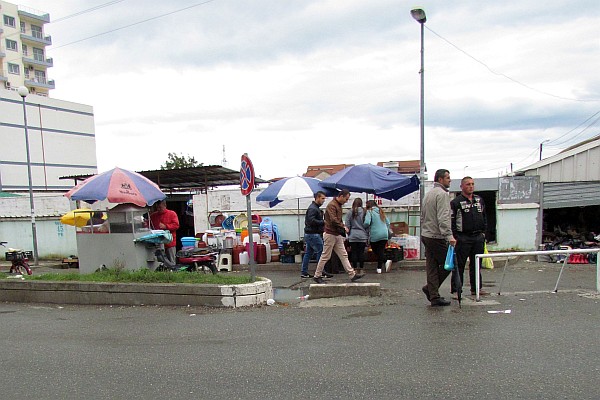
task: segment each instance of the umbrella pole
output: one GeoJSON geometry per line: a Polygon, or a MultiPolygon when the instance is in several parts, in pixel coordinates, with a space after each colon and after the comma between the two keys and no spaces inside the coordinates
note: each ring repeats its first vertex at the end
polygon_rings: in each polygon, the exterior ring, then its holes
{"type": "Polygon", "coordinates": [[[297,215],[298,233],[298,240],[299,242],[301,237],[300,234],[300,220],[299,203],[299,197],[297,200],[297,215]]]}

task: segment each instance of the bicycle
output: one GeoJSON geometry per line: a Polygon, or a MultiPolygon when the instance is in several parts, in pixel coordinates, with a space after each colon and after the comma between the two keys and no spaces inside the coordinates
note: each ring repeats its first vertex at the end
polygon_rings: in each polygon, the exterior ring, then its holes
{"type": "MultiPolygon", "coordinates": [[[[32,271],[28,263],[29,258],[33,257],[33,253],[30,251],[24,251],[20,249],[7,248],[8,252],[5,252],[5,257],[7,261],[11,261],[11,265],[9,273],[12,273],[24,275],[32,275],[32,271]]],[[[0,243],[4,248],[8,242],[0,242],[0,243]]]]}

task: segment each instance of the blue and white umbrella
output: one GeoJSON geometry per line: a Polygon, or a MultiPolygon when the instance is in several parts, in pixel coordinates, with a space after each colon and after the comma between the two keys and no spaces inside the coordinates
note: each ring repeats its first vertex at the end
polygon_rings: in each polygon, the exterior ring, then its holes
{"type": "Polygon", "coordinates": [[[273,183],[263,191],[256,197],[256,202],[266,207],[273,207],[286,200],[297,200],[298,220],[298,237],[301,237],[299,199],[304,198],[312,198],[316,192],[320,191],[324,192],[327,197],[335,196],[339,192],[335,189],[325,188],[319,185],[321,181],[315,178],[295,176],[295,177],[284,178],[273,183]]]}
{"type": "Polygon", "coordinates": [[[284,178],[273,183],[263,191],[256,197],[256,202],[267,207],[273,207],[285,200],[291,200],[303,198],[312,198],[317,191],[323,191],[328,197],[337,195],[337,190],[323,187],[318,184],[322,181],[315,178],[295,176],[295,177],[284,178]]]}

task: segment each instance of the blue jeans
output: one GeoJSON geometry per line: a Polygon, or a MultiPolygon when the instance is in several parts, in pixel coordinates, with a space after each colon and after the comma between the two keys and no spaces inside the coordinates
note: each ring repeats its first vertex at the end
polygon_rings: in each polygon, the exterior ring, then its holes
{"type": "Polygon", "coordinates": [[[313,255],[316,254],[316,261],[318,262],[321,256],[323,249],[323,239],[321,234],[304,234],[304,241],[306,245],[306,250],[302,261],[301,270],[301,274],[308,274],[308,268],[309,262],[313,255]]]}

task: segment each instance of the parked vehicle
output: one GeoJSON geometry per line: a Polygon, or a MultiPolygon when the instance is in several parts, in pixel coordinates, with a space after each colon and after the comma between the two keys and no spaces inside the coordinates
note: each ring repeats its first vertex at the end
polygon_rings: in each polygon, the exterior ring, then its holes
{"type": "MultiPolygon", "coordinates": [[[[30,257],[33,257],[33,253],[30,251],[24,251],[20,249],[7,248],[8,252],[5,252],[5,257],[7,261],[11,261],[11,265],[9,273],[21,274],[22,275],[31,275],[32,271],[28,263],[30,257]]],[[[0,245],[6,247],[7,242],[0,242],[0,245]]]]}

